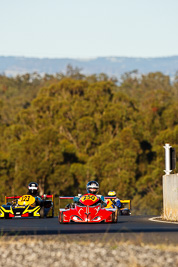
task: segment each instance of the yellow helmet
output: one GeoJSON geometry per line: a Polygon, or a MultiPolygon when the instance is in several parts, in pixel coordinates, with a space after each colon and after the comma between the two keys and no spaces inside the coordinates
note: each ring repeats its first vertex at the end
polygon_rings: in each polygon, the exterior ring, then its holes
{"type": "Polygon", "coordinates": [[[117,196],[116,195],[116,192],[114,191],[109,191],[108,194],[108,196],[113,197],[117,196]]]}

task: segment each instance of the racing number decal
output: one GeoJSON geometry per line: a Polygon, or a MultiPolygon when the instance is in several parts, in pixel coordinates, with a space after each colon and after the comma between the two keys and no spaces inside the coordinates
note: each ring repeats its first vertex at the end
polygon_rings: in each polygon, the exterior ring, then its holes
{"type": "Polygon", "coordinates": [[[97,197],[93,195],[83,195],[85,196],[81,197],[81,201],[89,200],[96,201],[97,199],[97,197]]]}
{"type": "Polygon", "coordinates": [[[27,201],[28,202],[30,198],[30,196],[29,195],[26,195],[22,196],[22,201],[27,201]]]}
{"type": "Polygon", "coordinates": [[[33,196],[29,195],[24,195],[18,200],[18,204],[21,205],[30,205],[34,203],[35,202],[35,198],[33,196]]]}

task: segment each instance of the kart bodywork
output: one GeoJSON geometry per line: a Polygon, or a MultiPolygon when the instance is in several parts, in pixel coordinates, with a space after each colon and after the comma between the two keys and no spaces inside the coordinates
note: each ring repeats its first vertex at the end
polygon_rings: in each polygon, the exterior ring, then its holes
{"type": "MultiPolygon", "coordinates": [[[[93,194],[85,194],[80,197],[79,202],[80,203],[75,203],[69,207],[64,209],[60,209],[59,212],[59,218],[58,216],[59,223],[67,223],[71,222],[86,223],[98,223],[102,222],[109,223],[115,223],[117,222],[117,218],[118,210],[115,208],[105,209],[102,205],[100,198],[93,194]]],[[[73,199],[73,197],[60,197],[60,199],[73,199]]]]}
{"type": "Polygon", "coordinates": [[[22,195],[24,196],[19,196],[5,197],[5,202],[7,203],[1,206],[0,209],[0,218],[5,218],[5,219],[30,217],[43,218],[49,216],[49,212],[51,214],[50,218],[54,216],[53,195],[45,195],[38,199],[30,195],[22,195]],[[7,202],[9,200],[12,202],[7,202]],[[49,199],[51,200],[46,200],[49,199]]]}

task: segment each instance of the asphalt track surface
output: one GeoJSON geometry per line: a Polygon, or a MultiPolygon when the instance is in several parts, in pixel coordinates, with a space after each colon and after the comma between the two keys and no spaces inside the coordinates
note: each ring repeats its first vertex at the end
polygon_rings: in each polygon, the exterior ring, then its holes
{"type": "Polygon", "coordinates": [[[60,235],[70,240],[74,239],[81,240],[85,240],[85,239],[94,241],[99,240],[119,240],[126,241],[131,240],[137,243],[144,242],[174,244],[178,244],[178,224],[172,224],[168,223],[151,221],[149,220],[150,216],[120,216],[118,222],[119,223],[107,224],[102,223],[100,224],[78,224],[74,223],[64,224],[59,224],[57,217],[53,218],[37,219],[31,218],[27,218],[21,219],[17,218],[9,220],[5,219],[0,219],[0,228],[1,236],[19,236],[26,235],[31,236],[44,235],[60,235]]]}

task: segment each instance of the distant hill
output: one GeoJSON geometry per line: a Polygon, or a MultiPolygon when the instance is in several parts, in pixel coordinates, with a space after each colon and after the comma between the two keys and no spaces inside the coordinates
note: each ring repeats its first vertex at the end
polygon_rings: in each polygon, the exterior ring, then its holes
{"type": "Polygon", "coordinates": [[[125,72],[129,72],[137,69],[139,74],[145,74],[151,72],[155,72],[159,71],[166,75],[173,77],[178,69],[178,56],[167,57],[151,58],[142,58],[120,57],[100,57],[92,59],[81,59],[59,58],[53,58],[55,59],[45,58],[41,59],[37,58],[15,57],[13,56],[0,56],[0,74],[4,74],[8,76],[15,76],[18,74],[30,73],[37,72],[42,75],[45,73],[52,74],[61,72],[65,73],[68,63],[74,67],[82,68],[82,73],[87,75],[92,74],[105,73],[110,76],[114,76],[118,77],[125,72]]]}

